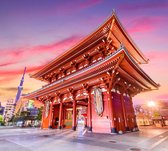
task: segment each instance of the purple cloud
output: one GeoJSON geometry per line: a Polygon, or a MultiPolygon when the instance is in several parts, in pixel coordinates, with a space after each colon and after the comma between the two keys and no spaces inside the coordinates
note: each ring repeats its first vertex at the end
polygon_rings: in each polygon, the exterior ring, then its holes
{"type": "MultiPolygon", "coordinates": [[[[62,53],[76,43],[81,39],[81,36],[72,36],[58,42],[50,43],[50,44],[34,46],[30,47],[25,46],[25,47],[13,49],[3,50],[1,50],[1,54],[2,56],[6,56],[7,60],[6,58],[5,61],[0,60],[0,66],[6,66],[13,65],[15,63],[23,62],[27,60],[29,60],[31,62],[33,59],[34,57],[35,59],[39,58],[39,55],[47,54],[51,54],[50,56],[54,54],[56,58],[57,55],[62,53]]],[[[51,58],[52,57],[46,58],[48,57],[44,58],[46,56],[42,56],[40,60],[47,60],[51,58]]]]}

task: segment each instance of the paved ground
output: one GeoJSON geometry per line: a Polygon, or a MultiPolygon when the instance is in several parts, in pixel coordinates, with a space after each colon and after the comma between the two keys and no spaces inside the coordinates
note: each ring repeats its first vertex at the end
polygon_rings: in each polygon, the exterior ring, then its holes
{"type": "Polygon", "coordinates": [[[0,128],[0,151],[132,151],[149,151],[147,150],[156,151],[168,151],[168,129],[154,128],[145,127],[141,128],[139,132],[126,133],[122,135],[106,134],[101,134],[85,133],[81,131],[75,131],[64,129],[66,130],[43,130],[35,128],[13,128],[0,128]]]}

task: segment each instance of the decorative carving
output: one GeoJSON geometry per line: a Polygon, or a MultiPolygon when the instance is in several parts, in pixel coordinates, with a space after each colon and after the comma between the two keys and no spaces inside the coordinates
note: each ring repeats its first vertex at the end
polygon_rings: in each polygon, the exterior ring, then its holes
{"type": "Polygon", "coordinates": [[[88,83],[84,83],[83,82],[82,87],[87,90],[89,88],[88,83]]]}
{"type": "Polygon", "coordinates": [[[60,72],[64,71],[64,67],[61,67],[59,70],[60,72]]]}
{"type": "Polygon", "coordinates": [[[71,64],[71,66],[76,66],[77,65],[76,61],[72,61],[71,64]]]}
{"type": "Polygon", "coordinates": [[[69,93],[67,93],[63,95],[62,100],[63,102],[67,102],[75,100],[73,98],[73,94],[69,93]]]}
{"type": "Polygon", "coordinates": [[[89,56],[90,57],[88,53],[86,54],[84,54],[83,57],[84,59],[89,60],[89,56]]]}
{"type": "Polygon", "coordinates": [[[72,95],[74,92],[73,88],[69,88],[67,89],[72,95]]]}
{"type": "Polygon", "coordinates": [[[75,59],[74,61],[73,61],[69,64],[71,64],[71,71],[72,73],[76,71],[77,69],[77,63],[75,59]]]}
{"type": "Polygon", "coordinates": [[[78,90],[76,94],[76,100],[79,100],[88,98],[88,91],[85,89],[80,89],[82,90],[78,90]]]}
{"type": "Polygon", "coordinates": [[[100,88],[95,88],[94,91],[94,102],[96,111],[99,116],[102,116],[103,110],[103,105],[102,92],[100,88]]]}

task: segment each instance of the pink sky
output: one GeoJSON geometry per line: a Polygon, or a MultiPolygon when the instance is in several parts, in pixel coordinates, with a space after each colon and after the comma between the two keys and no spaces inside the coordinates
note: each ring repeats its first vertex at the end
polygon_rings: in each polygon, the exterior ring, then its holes
{"type": "Polygon", "coordinates": [[[149,64],[140,65],[153,80],[161,85],[160,90],[139,94],[133,98],[135,104],[140,103],[144,103],[150,100],[159,100],[161,99],[168,100],[168,67],[167,69],[168,63],[168,32],[167,28],[168,24],[168,2],[163,0],[164,1],[151,0],[147,1],[143,0],[138,2],[134,1],[125,4],[122,0],[115,2],[100,0],[73,1],[70,3],[69,1],[55,2],[51,0],[44,2],[38,0],[35,2],[32,0],[25,0],[24,2],[20,0],[16,0],[15,3],[2,0],[0,3],[0,15],[1,19],[0,32],[0,88],[0,100],[4,105],[7,98],[15,98],[17,91],[17,87],[20,81],[24,67],[27,66],[27,71],[25,79],[23,93],[28,93],[41,87],[44,83],[34,79],[29,78],[29,74],[37,71],[50,61],[61,54],[81,40],[85,36],[96,29],[99,26],[108,18],[111,13],[113,8],[115,8],[118,16],[123,25],[134,41],[146,57],[150,59],[149,64]]]}

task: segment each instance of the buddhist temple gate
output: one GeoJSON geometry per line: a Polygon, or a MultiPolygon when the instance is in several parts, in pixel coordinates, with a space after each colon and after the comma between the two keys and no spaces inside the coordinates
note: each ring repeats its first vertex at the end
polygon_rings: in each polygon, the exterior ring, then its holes
{"type": "Polygon", "coordinates": [[[76,131],[78,116],[80,111],[84,119],[84,124],[88,131],[108,133],[120,133],[137,130],[137,126],[132,101],[132,97],[139,93],[154,90],[160,87],[140,68],[139,64],[143,64],[147,63],[147,59],[145,57],[132,41],[126,32],[114,12],[111,17],[100,27],[96,31],[92,33],[77,45],[54,60],[32,76],[31,77],[39,80],[46,81],[48,84],[40,89],[26,95],[27,98],[36,99],[40,101],[44,104],[44,108],[42,122],[42,128],[70,128],[76,131]]]}

